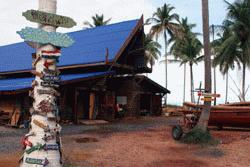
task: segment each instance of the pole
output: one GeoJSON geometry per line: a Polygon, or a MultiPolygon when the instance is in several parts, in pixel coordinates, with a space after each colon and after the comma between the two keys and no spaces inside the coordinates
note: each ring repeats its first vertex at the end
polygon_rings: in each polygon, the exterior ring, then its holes
{"type": "MultiPolygon", "coordinates": [[[[210,48],[209,43],[210,45],[209,34],[209,15],[208,0],[202,0],[202,10],[203,28],[203,35],[204,45],[205,63],[204,61],[205,67],[205,92],[207,93],[211,93],[211,59],[210,54],[211,56],[210,48]]],[[[210,114],[211,104],[211,102],[209,101],[204,101],[204,105],[203,110],[200,117],[199,122],[197,126],[204,131],[206,131],[210,114]]]]}
{"type": "MultiPolygon", "coordinates": [[[[214,79],[214,85],[213,83],[214,87],[214,94],[216,94],[217,93],[216,88],[216,67],[215,65],[213,69],[214,79]]],[[[212,34],[213,40],[214,42],[215,28],[215,27],[212,23],[212,34]]],[[[214,105],[216,105],[217,99],[215,96],[214,101],[214,105]]],[[[212,56],[215,58],[215,55],[212,56]]]]}
{"type": "MultiPolygon", "coordinates": [[[[54,94],[49,94],[51,95],[40,93],[42,94],[38,93],[43,91],[52,92],[57,92],[53,87],[46,87],[42,86],[42,82],[41,75],[36,75],[34,83],[34,87],[33,94],[34,92],[33,113],[31,119],[31,127],[28,134],[25,136],[26,147],[23,159],[22,167],[35,167],[40,165],[54,167],[61,167],[61,148],[59,134],[61,128],[57,121],[57,115],[55,111],[59,111],[58,110],[56,102],[56,98],[54,94]],[[53,112],[49,112],[49,108],[53,108],[53,112]],[[43,115],[40,113],[46,113],[43,115]],[[27,145],[28,142],[31,145],[27,145]]],[[[36,59],[40,58],[35,65],[35,70],[34,68],[36,74],[43,74],[47,73],[44,70],[47,62],[47,70],[57,71],[56,62],[52,62],[49,59],[41,58],[42,52],[53,52],[57,50],[55,46],[49,44],[41,45],[40,43],[36,49],[36,59]]],[[[57,0],[39,0],[39,11],[50,13],[56,13],[57,0]]],[[[38,28],[48,32],[55,32],[57,27],[42,24],[38,24],[38,28]]]]}

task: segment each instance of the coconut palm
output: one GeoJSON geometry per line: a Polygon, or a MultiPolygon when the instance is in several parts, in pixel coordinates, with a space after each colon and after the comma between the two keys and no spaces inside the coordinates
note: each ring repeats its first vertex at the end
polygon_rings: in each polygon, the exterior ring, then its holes
{"type": "MultiPolygon", "coordinates": [[[[156,12],[154,12],[153,16],[147,20],[147,23],[152,23],[153,25],[150,30],[150,34],[152,37],[156,37],[157,40],[160,35],[163,35],[165,46],[165,57],[167,57],[167,53],[168,43],[167,35],[173,36],[173,34],[177,34],[179,30],[179,28],[178,24],[174,21],[178,20],[179,16],[175,13],[173,13],[174,7],[168,4],[165,4],[161,7],[157,8],[156,12]]],[[[166,76],[166,89],[168,85],[167,76],[167,60],[165,64],[166,76]]],[[[167,104],[167,97],[166,95],[165,104],[167,104]]]]}
{"type": "Polygon", "coordinates": [[[153,40],[150,36],[151,35],[145,35],[144,42],[145,56],[146,62],[150,64],[151,68],[152,68],[152,67],[155,63],[156,59],[157,61],[158,59],[161,54],[160,49],[161,49],[161,45],[158,42],[153,40]]]}
{"type": "Polygon", "coordinates": [[[104,16],[102,13],[101,15],[95,14],[96,15],[91,17],[93,22],[93,23],[88,22],[90,21],[85,21],[83,24],[89,28],[97,27],[100,26],[107,25],[111,20],[111,18],[107,19],[109,20],[104,20],[104,16]]]}
{"type": "Polygon", "coordinates": [[[225,103],[227,103],[228,93],[228,75],[229,69],[234,69],[234,62],[237,61],[233,56],[229,57],[227,55],[223,54],[221,54],[223,47],[221,47],[225,40],[230,36],[232,32],[229,27],[228,22],[224,22],[223,25],[218,25],[214,26],[214,28],[217,33],[217,35],[219,38],[215,40],[211,43],[212,51],[214,55],[213,64],[214,67],[219,66],[219,68],[222,74],[225,75],[226,75],[226,88],[225,103]]]}
{"type": "Polygon", "coordinates": [[[183,35],[179,37],[175,37],[174,42],[170,49],[170,53],[172,53],[175,57],[175,58],[180,60],[180,65],[185,64],[189,64],[190,68],[190,74],[191,90],[190,88],[191,100],[193,102],[195,102],[194,94],[193,89],[194,91],[193,64],[197,64],[199,62],[203,59],[203,56],[200,56],[200,53],[202,49],[202,45],[198,38],[197,37],[198,34],[192,32],[192,28],[196,27],[195,26],[195,24],[189,24],[187,18],[185,18],[180,21],[180,26],[183,35]]]}
{"type": "Polygon", "coordinates": [[[225,2],[228,6],[227,10],[228,10],[227,18],[224,22],[228,23],[228,27],[231,31],[231,32],[222,44],[220,48],[219,55],[221,61],[226,58],[229,59],[231,66],[235,61],[238,65],[238,67],[242,67],[242,87],[240,93],[240,99],[241,101],[245,101],[245,95],[246,91],[245,86],[245,82],[246,68],[250,66],[250,1],[248,0],[243,0],[241,1],[237,1],[233,3],[230,3],[226,1],[225,2]]]}

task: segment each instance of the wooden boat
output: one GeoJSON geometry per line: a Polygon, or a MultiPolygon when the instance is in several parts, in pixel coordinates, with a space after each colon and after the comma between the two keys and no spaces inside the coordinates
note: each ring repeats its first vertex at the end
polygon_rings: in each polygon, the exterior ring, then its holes
{"type": "MultiPolygon", "coordinates": [[[[249,102],[240,102],[242,103],[238,103],[222,105],[212,106],[210,115],[209,124],[210,126],[227,127],[249,127],[250,129],[250,109],[249,102]]],[[[193,103],[184,103],[184,106],[191,108],[193,111],[196,110],[201,110],[203,106],[201,105],[197,105],[193,103]]]]}

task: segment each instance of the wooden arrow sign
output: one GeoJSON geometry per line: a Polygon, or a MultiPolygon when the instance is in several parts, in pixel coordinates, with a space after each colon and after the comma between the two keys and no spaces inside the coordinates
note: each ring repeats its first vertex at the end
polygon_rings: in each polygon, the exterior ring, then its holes
{"type": "Polygon", "coordinates": [[[76,22],[71,18],[64,16],[54,14],[40,11],[34,10],[27,10],[27,11],[22,13],[23,16],[28,20],[32,22],[34,22],[43,24],[50,25],[57,27],[61,27],[70,28],[76,25],[76,22]]]}
{"type": "Polygon", "coordinates": [[[67,47],[71,46],[74,42],[73,39],[72,39],[66,34],[55,32],[48,32],[41,29],[27,27],[18,32],[17,30],[17,32],[24,41],[29,42],[31,42],[43,44],[51,44],[58,47],[67,47]]]}

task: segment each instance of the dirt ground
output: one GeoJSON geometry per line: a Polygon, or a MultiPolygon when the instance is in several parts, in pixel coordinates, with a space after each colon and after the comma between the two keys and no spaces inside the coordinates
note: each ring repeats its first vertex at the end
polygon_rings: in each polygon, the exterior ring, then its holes
{"type": "MultiPolygon", "coordinates": [[[[106,125],[100,125],[88,126],[87,128],[83,125],[75,127],[73,126],[68,126],[64,127],[65,131],[62,136],[63,140],[63,150],[65,162],[64,166],[67,167],[71,166],[74,167],[250,167],[250,129],[226,129],[219,131],[215,129],[211,129],[210,131],[214,137],[220,141],[219,146],[202,146],[182,144],[173,140],[171,137],[171,126],[175,122],[173,118],[161,117],[147,117],[136,120],[131,120],[121,121],[118,123],[113,123],[106,125]],[[74,131],[70,129],[78,129],[74,131]]],[[[8,153],[1,151],[0,156],[0,167],[13,167],[18,166],[17,162],[20,154],[20,149],[9,149],[8,153]]],[[[6,139],[0,135],[1,147],[5,145],[10,141],[15,139],[18,140],[20,136],[10,136],[6,139]]]]}

